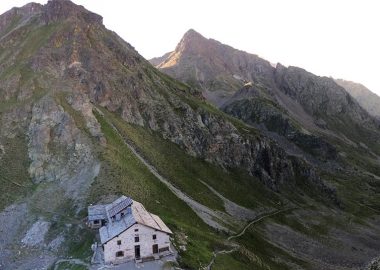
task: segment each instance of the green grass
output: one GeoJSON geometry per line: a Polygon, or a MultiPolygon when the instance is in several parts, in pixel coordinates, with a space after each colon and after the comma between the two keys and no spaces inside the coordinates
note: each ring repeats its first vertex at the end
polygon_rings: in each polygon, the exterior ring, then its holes
{"type": "Polygon", "coordinates": [[[21,15],[17,15],[13,17],[12,20],[6,28],[7,29],[4,29],[1,33],[0,31],[0,36],[4,36],[14,29],[18,23],[19,23],[21,19],[21,15]]]}
{"type": "Polygon", "coordinates": [[[278,261],[278,257],[285,261],[294,263],[300,266],[301,268],[306,269],[308,264],[305,261],[295,258],[284,250],[272,244],[268,241],[263,233],[258,229],[251,227],[246,231],[245,236],[237,239],[237,240],[242,247],[241,251],[245,249],[249,250],[252,255],[250,258],[251,263],[254,266],[250,269],[256,269],[281,270],[292,269],[287,265],[278,261]]]}
{"type": "Polygon", "coordinates": [[[163,184],[157,180],[123,143],[122,140],[106,122],[102,117],[98,117],[103,132],[107,140],[107,147],[103,148],[100,155],[102,162],[102,170],[91,188],[89,203],[96,203],[102,196],[107,194],[116,195],[124,194],[130,196],[134,199],[143,203],[148,210],[161,216],[165,222],[174,232],[175,243],[180,243],[179,235],[184,234],[188,236],[187,241],[187,251],[181,254],[181,265],[192,268],[198,268],[200,264],[204,265],[211,259],[213,247],[222,245],[222,235],[218,235],[215,231],[206,225],[184,202],[179,199],[163,184]]]}
{"type": "Polygon", "coordinates": [[[72,236],[68,241],[68,255],[71,257],[76,258],[83,259],[89,262],[93,253],[91,249],[91,245],[95,242],[95,236],[96,232],[87,228],[82,228],[77,226],[72,230],[70,232],[72,236]]]}
{"type": "Polygon", "coordinates": [[[342,172],[338,174],[334,174],[325,172],[323,176],[326,180],[333,183],[337,188],[338,196],[342,199],[344,211],[351,215],[356,221],[361,222],[368,218],[379,214],[380,204],[380,180],[358,173],[348,173],[342,172]]]}
{"type": "Polygon", "coordinates": [[[11,139],[6,139],[1,142],[4,148],[5,153],[0,160],[0,211],[4,209],[4,208],[18,199],[24,197],[34,187],[27,170],[29,166],[29,160],[27,150],[27,146],[26,137],[18,134],[13,138],[11,139]]]}
{"type": "Polygon", "coordinates": [[[235,252],[231,254],[221,254],[216,257],[214,264],[212,267],[213,270],[232,270],[230,269],[248,270],[255,269],[253,263],[246,259],[242,261],[242,254],[239,252],[235,252]]]}
{"type": "Polygon", "coordinates": [[[72,263],[68,262],[61,262],[63,263],[59,263],[58,268],[55,269],[57,270],[85,270],[89,269],[85,266],[72,263]]]}
{"type": "MultiPolygon", "coordinates": [[[[176,246],[180,245],[183,233],[188,236],[186,252],[180,252],[181,257],[180,262],[182,267],[198,268],[207,264],[212,256],[212,251],[226,248],[223,242],[226,236],[218,233],[203,223],[190,208],[177,198],[160,182],[155,178],[124,144],[122,139],[109,125],[106,121],[111,121],[125,137],[129,139],[146,159],[157,168],[159,172],[185,192],[205,205],[218,209],[219,200],[212,200],[213,194],[198,180],[203,180],[229,199],[244,206],[252,208],[263,206],[271,206],[276,207],[281,200],[279,196],[265,188],[258,180],[241,171],[225,171],[218,167],[202,160],[185,154],[184,150],[172,143],[163,139],[158,133],[124,122],[117,116],[103,109],[104,117],[95,113],[107,140],[107,146],[101,156],[103,167],[99,176],[92,188],[91,203],[96,202],[103,194],[126,194],[145,204],[148,210],[160,215],[174,232],[176,246]]],[[[260,238],[258,242],[267,249],[258,254],[253,262],[251,251],[256,249],[256,237],[251,244],[247,245],[244,252],[222,256],[221,258],[224,269],[233,269],[245,265],[247,270],[254,266],[261,266],[257,269],[266,269],[262,262],[277,254],[294,260],[291,256],[270,244],[264,239],[260,238]]],[[[269,261],[269,266],[273,265],[279,269],[284,265],[269,261]]],[[[250,236],[246,241],[251,242],[250,236]]]]}
{"type": "Polygon", "coordinates": [[[223,195],[233,201],[246,207],[253,208],[264,206],[275,206],[280,200],[277,194],[265,188],[261,182],[244,171],[238,169],[227,171],[217,166],[186,154],[179,146],[162,138],[160,134],[143,128],[139,126],[128,124],[121,120],[116,116],[108,112],[104,111],[107,118],[111,120],[121,133],[126,136],[160,173],[166,177],[183,191],[201,203],[215,209],[225,210],[221,200],[204,186],[199,180],[201,180],[207,183],[223,195]]]}

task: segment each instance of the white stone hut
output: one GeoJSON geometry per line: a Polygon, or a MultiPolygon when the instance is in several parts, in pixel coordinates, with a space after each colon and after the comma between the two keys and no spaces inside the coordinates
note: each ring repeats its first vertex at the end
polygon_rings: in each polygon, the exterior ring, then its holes
{"type": "Polygon", "coordinates": [[[105,226],[101,226],[99,231],[101,243],[104,253],[104,257],[105,263],[110,263],[117,264],[131,260],[142,261],[158,259],[163,256],[168,255],[172,253],[170,246],[170,239],[171,231],[158,216],[148,212],[141,203],[134,201],[128,197],[122,196],[111,204],[105,205],[89,206],[89,225],[94,228],[94,221],[97,220],[102,223],[102,219],[96,219],[92,218],[90,223],[90,211],[93,217],[101,217],[106,216],[105,226]],[[104,209],[104,212],[95,216],[93,213],[100,209],[104,209]]]}

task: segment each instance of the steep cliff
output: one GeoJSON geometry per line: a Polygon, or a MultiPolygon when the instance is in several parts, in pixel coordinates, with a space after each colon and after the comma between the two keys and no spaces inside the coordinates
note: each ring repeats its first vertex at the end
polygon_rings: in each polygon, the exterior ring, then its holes
{"type": "MultiPolygon", "coordinates": [[[[182,267],[195,269],[206,266],[211,259],[213,250],[239,245],[239,249],[226,256],[228,267],[249,268],[256,267],[282,269],[310,262],[315,253],[302,258],[300,248],[293,254],[275,248],[266,234],[270,231],[262,227],[260,233],[249,232],[231,245],[224,234],[210,225],[216,223],[230,233],[243,229],[246,221],[277,210],[281,212],[313,207],[317,213],[332,217],[338,212],[342,216],[333,220],[344,220],[353,213],[352,202],[341,189],[341,196],[335,191],[342,183],[331,179],[336,171],[327,174],[302,156],[291,154],[266,133],[223,113],[199,97],[198,88],[186,85],[160,72],[136,52],[133,47],[103,25],[101,17],[67,0],[51,0],[45,5],[30,4],[10,11],[0,16],[0,122],[0,197],[0,264],[7,269],[45,268],[59,266],[58,257],[77,258],[88,264],[91,257],[90,247],[95,239],[94,232],[86,229],[84,223],[87,204],[108,201],[115,196],[124,193],[145,204],[148,210],[161,216],[174,232],[173,242],[180,250],[179,261],[182,267]],[[208,223],[188,204],[189,200],[218,217],[226,217],[208,223]],[[157,172],[190,199],[184,200],[157,179],[157,172]],[[256,258],[257,245],[252,246],[251,236],[265,243],[265,247],[256,258]],[[277,255],[284,263],[276,260],[277,255]]],[[[265,78],[273,69],[269,63],[253,56],[247,62],[242,58],[242,68],[252,65],[263,76],[252,73],[250,79],[269,88],[265,78]]],[[[366,244],[350,238],[351,243],[359,243],[363,250],[354,262],[362,264],[372,257],[377,245],[366,244]]],[[[374,215],[371,211],[354,223],[364,238],[376,230],[360,222],[374,215]]],[[[354,193],[354,199],[362,199],[364,204],[376,207],[376,196],[354,193]]],[[[328,249],[343,241],[339,236],[345,229],[331,235],[333,243],[328,249]]],[[[295,218],[292,213],[281,221],[273,221],[274,226],[295,218]]],[[[275,79],[288,83],[287,74],[280,73],[275,79]]],[[[280,113],[279,109],[268,113],[268,119],[280,113]]],[[[320,249],[328,246],[321,241],[317,244],[320,249]]],[[[377,190],[376,183],[372,183],[373,193],[377,190]]],[[[328,226],[324,223],[319,225],[323,230],[328,226]]],[[[209,74],[216,74],[212,65],[209,74]]],[[[303,238],[308,239],[313,236],[305,234],[303,238]]],[[[205,51],[214,49],[201,46],[205,51]]],[[[296,224],[289,227],[296,231],[296,224]]]]}
{"type": "Polygon", "coordinates": [[[361,84],[353,82],[340,79],[336,79],[335,82],[339,85],[343,87],[348,93],[358,101],[361,106],[365,109],[373,116],[379,118],[380,116],[380,97],[361,84]]]}

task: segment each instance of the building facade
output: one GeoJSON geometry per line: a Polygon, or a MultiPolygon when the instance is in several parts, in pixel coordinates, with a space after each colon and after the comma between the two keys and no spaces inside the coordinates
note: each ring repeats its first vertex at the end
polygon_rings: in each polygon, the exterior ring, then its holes
{"type": "Polygon", "coordinates": [[[140,224],[135,224],[119,235],[103,244],[104,250],[104,258],[106,263],[119,263],[135,259],[136,260],[151,260],[160,258],[162,255],[171,253],[170,246],[170,238],[168,234],[140,224]]]}
{"type": "Polygon", "coordinates": [[[89,226],[93,228],[97,227],[98,222],[104,223],[99,230],[101,243],[104,253],[104,257],[105,263],[111,263],[115,264],[125,262],[131,260],[141,261],[159,259],[160,257],[168,255],[172,253],[170,245],[170,241],[171,231],[158,216],[148,212],[141,203],[134,201],[127,197],[123,196],[110,204],[106,205],[89,206],[89,211],[89,226]],[[93,211],[95,210],[104,209],[104,213],[93,211]],[[97,219],[105,216],[107,220],[97,219]],[[95,219],[99,221],[94,224],[95,219]],[[90,215],[96,212],[96,215],[90,215]]]}

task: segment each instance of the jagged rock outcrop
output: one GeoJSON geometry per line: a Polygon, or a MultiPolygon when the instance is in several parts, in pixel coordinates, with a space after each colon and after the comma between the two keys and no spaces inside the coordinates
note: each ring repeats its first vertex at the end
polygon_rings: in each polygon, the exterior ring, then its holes
{"type": "MultiPolygon", "coordinates": [[[[379,125],[345,90],[330,78],[317,76],[297,67],[286,67],[280,64],[275,66],[255,55],[240,51],[211,39],[207,39],[193,30],[189,30],[181,40],[173,52],[166,55],[166,59],[156,66],[164,72],[193,86],[199,88],[207,99],[227,112],[249,124],[259,126],[263,124],[287,139],[290,138],[280,126],[292,126],[292,133],[295,132],[299,135],[290,139],[304,145],[303,149],[313,152],[323,158],[336,159],[336,152],[328,141],[338,139],[349,145],[360,145],[364,141],[368,141],[370,145],[378,143],[379,125]],[[283,123],[277,128],[273,128],[274,121],[281,119],[285,113],[287,120],[279,120],[283,123]],[[294,124],[288,125],[288,120],[294,124]]],[[[156,58],[155,62],[162,59],[156,58]]]]}
{"type": "Polygon", "coordinates": [[[90,24],[103,24],[103,18],[99,15],[91,12],[87,10],[83,7],[75,4],[69,0],[49,0],[47,4],[43,6],[43,18],[44,22],[48,24],[59,21],[65,19],[71,18],[74,20],[78,20],[78,18],[83,19],[84,22],[90,24]]]}
{"type": "MultiPolygon", "coordinates": [[[[310,128],[302,126],[292,115],[296,110],[278,101],[280,95],[287,97],[314,119],[318,107],[329,106],[329,117],[338,117],[351,103],[341,105],[342,92],[333,99],[341,109],[334,111],[334,104],[327,104],[324,98],[311,106],[315,111],[309,111],[306,95],[313,93],[308,84],[309,80],[324,89],[324,84],[308,73],[298,84],[292,85],[294,76],[291,69],[278,71],[268,62],[256,56],[234,50],[190,31],[170,57],[176,58],[179,54],[203,52],[191,59],[206,61],[198,66],[187,67],[196,74],[196,86],[190,87],[158,71],[129,44],[103,26],[102,18],[67,0],[53,0],[28,13],[26,20],[4,23],[8,31],[0,33],[0,87],[0,153],[1,207],[0,218],[9,234],[0,238],[0,263],[11,269],[46,268],[62,256],[71,257],[74,251],[85,257],[94,237],[83,226],[85,204],[123,192],[129,192],[149,202],[148,206],[163,212],[176,235],[189,235],[187,251],[181,251],[186,268],[199,267],[199,257],[205,262],[215,246],[224,245],[223,241],[208,243],[216,237],[224,240],[225,235],[213,231],[199,220],[192,222],[197,216],[155,179],[155,169],[185,194],[213,211],[224,211],[220,198],[224,197],[258,213],[271,209],[280,209],[284,217],[266,219],[270,222],[284,223],[307,234],[303,239],[329,236],[325,226],[346,208],[357,210],[357,201],[376,207],[377,183],[367,175],[357,184],[352,178],[363,173],[352,171],[335,181],[335,175],[325,171],[300,155],[291,155],[267,133],[276,132],[286,139],[307,147],[328,161],[335,159],[336,151],[310,128]],[[213,107],[198,96],[198,87],[214,95],[215,101],[229,100],[222,109],[252,125],[247,125],[213,107]],[[292,212],[296,205],[305,212],[312,208],[314,212],[309,225],[294,220],[297,214],[292,212]],[[355,207],[349,199],[341,203],[334,186],[347,188],[340,196],[354,196],[355,207]],[[166,165],[178,157],[163,154],[167,144],[170,151],[178,155],[179,165],[174,168],[166,165]],[[144,158],[136,159],[136,154],[123,144],[123,140],[130,142],[144,158]],[[351,190],[357,188],[366,189],[369,195],[363,198],[351,190]],[[211,194],[208,185],[219,192],[221,197],[211,194]],[[4,195],[8,190],[21,195],[11,197],[4,195]],[[183,176],[192,170],[197,172],[188,179],[183,176]],[[147,171],[140,159],[152,164],[147,171]],[[20,174],[3,174],[18,169],[20,174]],[[25,245],[18,255],[23,238],[25,245]],[[210,53],[220,58],[205,57],[210,53]],[[199,255],[198,250],[208,250],[199,255]],[[248,198],[239,198],[244,193],[248,198]],[[308,234],[317,231],[316,235],[308,234]]],[[[372,213],[361,220],[353,210],[338,221],[344,224],[355,216],[371,234],[376,226],[365,225],[372,213]]],[[[247,246],[252,238],[236,237],[243,248],[244,259],[255,250],[247,246]]],[[[280,260],[287,262],[293,255],[274,245],[273,259],[279,253],[287,255],[280,260]]],[[[365,247],[366,256],[356,260],[361,263],[374,254],[373,250],[365,247]]],[[[268,241],[262,232],[267,228],[263,227],[257,230],[259,241],[268,241]]],[[[356,113],[365,120],[370,130],[372,123],[358,108],[356,113]]],[[[331,125],[328,118],[320,116],[319,126],[325,120],[325,130],[331,125]]],[[[244,233],[255,234],[248,227],[244,233]]],[[[326,245],[323,237],[319,246],[326,245]]],[[[332,262],[332,266],[344,264],[332,262]]]]}
{"type": "Polygon", "coordinates": [[[324,77],[319,77],[300,68],[294,67],[287,68],[279,64],[278,63],[275,73],[275,78],[277,85],[285,94],[298,101],[308,113],[313,116],[322,118],[334,116],[345,115],[360,123],[370,122],[371,118],[368,115],[347,92],[330,78],[324,77]]]}
{"type": "MultiPolygon", "coordinates": [[[[126,42],[103,26],[102,18],[67,0],[52,0],[30,15],[34,18],[28,23],[14,26],[0,42],[0,46],[18,46],[18,50],[9,52],[15,57],[3,56],[2,72],[11,71],[3,80],[2,95],[7,100],[16,99],[33,105],[29,110],[28,130],[30,166],[29,173],[35,183],[48,182],[70,183],[79,178],[85,188],[97,174],[98,166],[92,151],[91,143],[81,132],[69,111],[60,103],[66,103],[84,119],[84,128],[89,131],[92,137],[105,145],[99,124],[92,113],[93,106],[100,106],[118,114],[127,122],[155,130],[184,149],[189,154],[202,158],[223,168],[241,168],[258,177],[270,188],[280,190],[283,185],[295,185],[295,171],[314,170],[308,164],[294,161],[275,143],[264,136],[246,134],[234,126],[230,121],[205,109],[201,109],[203,100],[186,95],[194,95],[189,87],[178,83],[157,71],[126,42]],[[34,40],[33,46],[23,43],[23,39],[34,40]]],[[[260,76],[268,76],[272,68],[269,63],[255,56],[249,56],[247,61],[244,51],[237,55],[229,54],[230,49],[223,48],[214,52],[218,56],[230,56],[225,62],[218,65],[221,69],[231,61],[230,69],[233,74],[251,67],[257,72],[245,74],[250,79],[259,81],[260,76]]],[[[219,42],[205,39],[194,31],[189,31],[177,49],[182,52],[194,52],[194,46],[207,55],[219,46],[219,42]]],[[[209,71],[199,76],[207,78],[211,75],[217,76],[219,70],[210,65],[209,71]]],[[[311,180],[304,176],[303,181],[318,182],[323,183],[314,173],[310,173],[311,180]]],[[[242,80],[231,77],[233,81],[242,84],[242,80]]]]}
{"type": "MultiPolygon", "coordinates": [[[[127,122],[150,128],[159,132],[165,137],[179,145],[192,155],[200,157],[225,168],[243,168],[262,179],[271,189],[279,189],[281,185],[294,185],[294,170],[292,162],[288,159],[286,153],[265,137],[244,135],[228,121],[196,106],[190,106],[183,94],[178,95],[178,91],[189,92],[188,88],[182,85],[180,90],[174,82],[164,80],[161,74],[156,71],[127,43],[123,41],[115,34],[105,29],[100,19],[69,1],[53,0],[43,7],[42,13],[35,18],[42,22],[59,20],[70,21],[70,25],[65,27],[65,31],[58,29],[51,33],[45,44],[37,49],[30,61],[30,68],[34,71],[49,76],[49,82],[39,82],[43,88],[74,93],[68,96],[69,103],[85,117],[87,125],[93,136],[101,138],[99,126],[91,113],[90,102],[104,107],[113,112],[117,112],[127,122]]],[[[50,99],[44,99],[33,108],[32,124],[29,129],[31,165],[30,172],[36,182],[67,178],[66,173],[73,167],[77,167],[91,162],[90,154],[82,141],[70,118],[62,109],[50,99]],[[63,152],[61,156],[54,158],[48,151],[49,142],[63,152]],[[75,164],[72,164],[67,153],[76,154],[75,164]],[[77,150],[75,145],[82,145],[85,149],[77,150]]],[[[256,69],[261,69],[261,63],[256,63],[257,57],[252,57],[256,69]]],[[[195,34],[190,31],[184,39],[192,38],[195,34]]],[[[201,46],[206,53],[213,49],[201,46]]],[[[184,46],[181,50],[188,50],[185,39],[184,46]]],[[[199,42],[205,38],[198,36],[199,42]]],[[[217,53],[224,54],[224,50],[217,53]]],[[[198,104],[203,101],[197,99],[198,104]]]]}
{"type": "Polygon", "coordinates": [[[41,12],[43,6],[37,3],[29,3],[20,8],[13,8],[10,10],[1,15],[0,16],[0,35],[4,35],[6,34],[11,30],[12,26],[14,26],[18,23],[22,23],[26,21],[32,16],[36,14],[41,12]]]}
{"type": "Polygon", "coordinates": [[[380,118],[380,97],[361,84],[353,82],[340,79],[336,79],[335,82],[339,85],[343,87],[351,96],[355,98],[362,107],[368,111],[371,115],[375,117],[380,118]]]}
{"type": "Polygon", "coordinates": [[[301,129],[297,123],[288,116],[285,110],[271,100],[259,95],[259,91],[253,87],[244,88],[236,93],[233,97],[230,102],[226,103],[222,108],[225,112],[236,117],[253,126],[258,126],[284,137],[315,157],[325,160],[333,160],[337,158],[337,152],[334,146],[319,137],[312,134],[305,129],[301,129]],[[244,98],[246,92],[256,92],[244,98]]]}
{"type": "Polygon", "coordinates": [[[36,183],[58,181],[63,185],[67,187],[67,194],[74,199],[78,198],[86,189],[97,175],[99,169],[95,157],[93,156],[91,143],[83,136],[70,115],[64,111],[62,107],[57,104],[52,97],[46,96],[34,105],[32,111],[32,115],[28,132],[29,142],[28,149],[31,162],[29,169],[32,180],[36,183]]]}
{"type": "Polygon", "coordinates": [[[210,101],[218,106],[222,105],[233,93],[243,86],[246,81],[258,81],[271,75],[273,68],[269,62],[251,54],[236,50],[213,39],[207,39],[192,29],[185,33],[183,37],[173,52],[166,56],[164,60],[156,66],[166,73],[182,81],[190,84],[202,90],[203,95],[210,101]]]}

